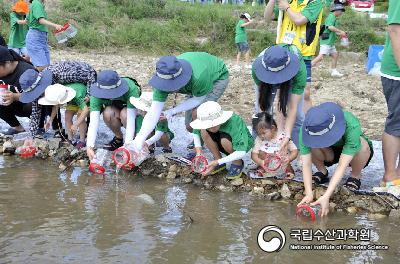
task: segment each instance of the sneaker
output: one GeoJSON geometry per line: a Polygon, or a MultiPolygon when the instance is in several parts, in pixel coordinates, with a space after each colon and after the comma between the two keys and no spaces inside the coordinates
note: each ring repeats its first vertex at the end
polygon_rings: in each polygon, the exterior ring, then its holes
{"type": "Polygon", "coordinates": [[[343,77],[343,74],[342,74],[336,70],[332,70],[331,75],[333,77],[343,77]]]}
{"type": "Polygon", "coordinates": [[[188,155],[184,157],[185,159],[191,161],[196,157],[196,153],[192,152],[191,152],[187,154],[188,155]]]}
{"type": "Polygon", "coordinates": [[[79,150],[86,147],[86,143],[83,141],[78,141],[75,143],[75,147],[79,150]]]}
{"type": "Polygon", "coordinates": [[[187,145],[187,149],[189,150],[193,150],[195,148],[194,143],[194,141],[191,142],[191,143],[187,145]]]}
{"type": "Polygon", "coordinates": [[[162,152],[165,153],[172,153],[172,148],[171,147],[167,147],[167,149],[165,146],[163,149],[162,147],[162,152]]]}
{"type": "Polygon", "coordinates": [[[107,150],[112,151],[116,150],[118,148],[123,146],[123,139],[122,139],[115,137],[110,141],[110,142],[103,147],[103,148],[107,150]]]}
{"type": "Polygon", "coordinates": [[[25,132],[25,130],[19,131],[11,127],[6,130],[2,132],[1,133],[1,134],[6,135],[11,135],[9,136],[25,132]]]}

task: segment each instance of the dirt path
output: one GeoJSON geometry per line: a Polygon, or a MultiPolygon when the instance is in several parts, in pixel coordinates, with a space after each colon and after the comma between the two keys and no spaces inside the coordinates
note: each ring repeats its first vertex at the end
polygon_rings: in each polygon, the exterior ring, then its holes
{"type": "MultiPolygon", "coordinates": [[[[374,139],[380,139],[384,126],[385,119],[387,114],[386,104],[379,77],[367,75],[364,70],[365,60],[365,55],[356,53],[345,53],[339,59],[339,63],[338,70],[346,75],[338,80],[329,76],[329,65],[330,61],[329,58],[313,71],[313,83],[312,98],[315,104],[327,101],[335,101],[340,103],[347,109],[353,112],[360,118],[364,130],[367,135],[374,139]]],[[[116,53],[101,53],[97,52],[89,53],[80,53],[75,51],[57,50],[52,50],[52,61],[65,60],[80,60],[88,62],[98,70],[110,68],[116,70],[119,74],[132,76],[138,80],[145,90],[150,89],[147,82],[154,70],[155,64],[158,58],[140,55],[135,54],[131,52],[120,51],[116,53]]],[[[250,70],[244,70],[241,72],[230,70],[231,77],[229,86],[221,100],[221,102],[225,109],[235,111],[245,118],[249,124],[253,111],[254,98],[253,85],[250,70]]],[[[225,59],[229,69],[234,65],[234,61],[230,59],[225,59]]]]}

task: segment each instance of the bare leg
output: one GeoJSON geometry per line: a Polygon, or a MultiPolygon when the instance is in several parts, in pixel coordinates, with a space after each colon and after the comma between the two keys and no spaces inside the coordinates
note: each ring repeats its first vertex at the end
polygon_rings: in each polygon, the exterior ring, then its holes
{"type": "Polygon", "coordinates": [[[364,138],[361,138],[361,142],[362,146],[361,149],[358,154],[354,156],[354,157],[350,164],[352,169],[351,177],[353,177],[359,179],[361,178],[361,172],[367,163],[369,159],[371,152],[370,148],[367,142],[364,138]]]}
{"type": "Polygon", "coordinates": [[[222,158],[222,156],[218,148],[218,146],[216,142],[214,142],[206,130],[201,130],[201,136],[205,144],[212,154],[215,160],[222,158]]]}
{"type": "Polygon", "coordinates": [[[40,66],[36,67],[37,71],[41,72],[42,71],[50,65],[45,65],[47,66],[40,66]]]}
{"type": "Polygon", "coordinates": [[[75,115],[75,111],[67,110],[65,112],[65,118],[66,130],[68,137],[69,140],[73,140],[74,136],[72,132],[71,127],[73,123],[73,116],[75,115]]]}
{"type": "Polygon", "coordinates": [[[250,65],[250,50],[249,50],[245,53],[245,57],[246,65],[250,65]]]}
{"type": "MultiPolygon", "coordinates": [[[[197,108],[193,109],[192,110],[192,120],[193,120],[197,119],[197,108]]],[[[193,128],[189,125],[191,124],[187,124],[186,127],[187,131],[191,133],[193,132],[193,128]]]]}
{"type": "Polygon", "coordinates": [[[395,180],[398,176],[396,170],[396,163],[399,156],[400,150],[400,138],[398,137],[393,136],[384,132],[382,139],[382,141],[383,147],[382,145],[383,156],[384,162],[385,172],[383,180],[387,182],[395,180]]]}
{"type": "Polygon", "coordinates": [[[307,82],[307,84],[304,91],[304,113],[307,113],[310,108],[312,107],[311,92],[311,83],[307,82]]]}
{"type": "Polygon", "coordinates": [[[326,175],[328,171],[324,163],[324,161],[331,161],[334,159],[334,155],[333,151],[329,148],[322,148],[320,149],[312,149],[312,160],[313,164],[317,167],[318,170],[326,175]]]}
{"type": "Polygon", "coordinates": [[[240,62],[241,52],[238,52],[237,55],[236,60],[236,64],[239,65],[240,65],[240,62]]]}
{"type": "Polygon", "coordinates": [[[112,131],[117,138],[122,139],[123,135],[121,131],[122,123],[120,117],[120,110],[112,106],[107,106],[109,107],[106,107],[103,113],[103,119],[106,124],[112,131]]]}
{"type": "MultiPolygon", "coordinates": [[[[222,138],[221,140],[221,144],[225,151],[230,154],[234,152],[233,145],[232,147],[232,142],[231,142],[225,138],[222,138]]],[[[231,163],[239,166],[243,165],[242,164],[242,160],[236,160],[231,163]]]]}
{"type": "Polygon", "coordinates": [[[323,54],[319,54],[318,56],[313,59],[311,63],[312,67],[315,67],[317,64],[323,60],[324,56],[323,54]]]}
{"type": "MultiPolygon", "coordinates": [[[[85,142],[87,132],[87,128],[88,128],[87,122],[83,122],[79,125],[80,141],[85,142]]],[[[78,118],[79,116],[82,113],[79,113],[78,118]]]]}
{"type": "Polygon", "coordinates": [[[338,58],[339,54],[337,53],[332,53],[331,56],[332,56],[332,60],[331,69],[336,69],[337,65],[338,58]]]}

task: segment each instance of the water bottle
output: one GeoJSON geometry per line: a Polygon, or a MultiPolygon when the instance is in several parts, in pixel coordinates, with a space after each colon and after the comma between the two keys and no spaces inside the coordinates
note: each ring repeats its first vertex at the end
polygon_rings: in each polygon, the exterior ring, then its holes
{"type": "Polygon", "coordinates": [[[76,36],[77,34],[77,28],[71,24],[69,23],[67,23],[63,26],[66,27],[66,34],[68,38],[69,39],[70,39],[76,36]]]}
{"type": "Polygon", "coordinates": [[[5,93],[6,95],[7,91],[9,91],[9,85],[4,83],[5,82],[1,82],[0,85],[0,105],[4,105],[4,97],[3,97],[5,93]]]}
{"type": "Polygon", "coordinates": [[[341,45],[344,47],[348,47],[349,45],[349,40],[347,35],[343,36],[341,38],[341,45]]]}
{"type": "Polygon", "coordinates": [[[207,170],[208,165],[208,161],[207,158],[201,155],[197,156],[192,160],[192,170],[193,172],[202,174],[203,173],[207,170]]]}
{"type": "Polygon", "coordinates": [[[38,149],[34,146],[22,146],[17,148],[15,153],[19,155],[20,157],[25,159],[33,157],[36,153],[38,149]]]}
{"type": "Polygon", "coordinates": [[[107,164],[107,162],[109,151],[108,151],[104,149],[98,149],[96,153],[96,157],[92,160],[89,166],[89,170],[93,173],[100,174],[104,174],[106,170],[105,167],[107,164]]]}
{"type": "Polygon", "coordinates": [[[320,218],[321,212],[321,205],[311,206],[307,204],[303,204],[298,206],[297,205],[296,213],[297,217],[305,221],[315,221],[315,220],[320,218]]]}
{"type": "Polygon", "coordinates": [[[139,166],[143,161],[147,159],[150,154],[148,149],[144,148],[140,151],[136,151],[132,144],[128,144],[127,146],[121,147],[117,149],[113,152],[113,160],[117,167],[119,168],[132,169],[135,167],[139,166]]]}

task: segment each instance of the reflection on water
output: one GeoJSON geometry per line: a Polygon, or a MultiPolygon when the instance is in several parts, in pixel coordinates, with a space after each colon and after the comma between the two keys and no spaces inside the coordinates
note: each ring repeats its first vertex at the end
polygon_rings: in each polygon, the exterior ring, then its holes
{"type": "Polygon", "coordinates": [[[310,263],[310,261],[344,263],[400,263],[400,250],[398,221],[388,219],[372,220],[365,215],[353,217],[338,213],[331,215],[329,219],[318,223],[301,223],[294,218],[294,206],[283,202],[273,203],[241,193],[224,193],[212,192],[186,185],[174,186],[158,179],[145,179],[121,173],[117,179],[111,174],[105,177],[89,175],[86,169],[75,168],[60,174],[56,167],[49,166],[48,162],[35,160],[22,160],[0,156],[0,262],[23,263],[27,262],[42,263],[81,263],[86,261],[108,263],[216,263],[310,263]],[[371,243],[391,245],[390,251],[291,251],[287,245],[280,253],[268,254],[261,251],[256,242],[258,233],[265,225],[278,225],[287,233],[288,243],[297,243],[289,238],[290,228],[368,228],[371,232],[371,243]]]}

